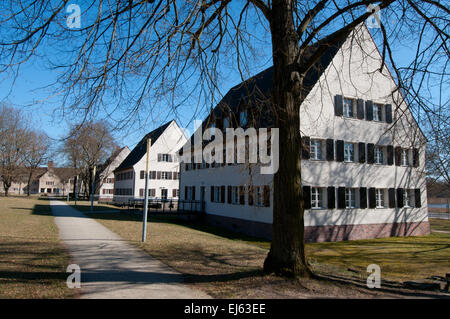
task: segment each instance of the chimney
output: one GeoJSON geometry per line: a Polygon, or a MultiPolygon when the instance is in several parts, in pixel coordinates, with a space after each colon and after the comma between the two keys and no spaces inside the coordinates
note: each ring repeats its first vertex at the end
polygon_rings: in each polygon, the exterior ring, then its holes
{"type": "Polygon", "coordinates": [[[48,161],[48,169],[50,170],[54,168],[54,162],[52,161],[48,161]]]}

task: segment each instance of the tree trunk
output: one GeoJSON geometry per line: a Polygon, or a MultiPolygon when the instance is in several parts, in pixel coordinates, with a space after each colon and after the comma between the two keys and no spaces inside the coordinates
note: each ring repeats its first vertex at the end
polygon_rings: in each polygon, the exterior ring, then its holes
{"type": "Polygon", "coordinates": [[[279,129],[280,144],[279,149],[280,168],[274,177],[274,200],[272,241],[270,251],[264,263],[264,271],[291,277],[311,277],[311,272],[306,262],[304,240],[304,213],[301,183],[301,167],[300,156],[301,146],[300,129],[301,79],[295,69],[296,60],[299,49],[299,42],[294,25],[292,9],[292,2],[288,0],[273,1],[272,10],[271,25],[274,70],[273,81],[272,101],[274,106],[275,120],[275,127],[279,129]]]}
{"type": "Polygon", "coordinates": [[[28,177],[27,186],[27,196],[30,196],[30,187],[31,187],[30,185],[32,177],[32,171],[31,169],[28,177]]]}

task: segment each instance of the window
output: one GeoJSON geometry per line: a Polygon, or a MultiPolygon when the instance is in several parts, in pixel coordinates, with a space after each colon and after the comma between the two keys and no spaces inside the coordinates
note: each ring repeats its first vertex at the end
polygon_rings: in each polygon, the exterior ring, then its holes
{"type": "Polygon", "coordinates": [[[376,208],[385,208],[384,191],[383,189],[376,189],[376,194],[375,192],[376,198],[376,208]]]}
{"type": "Polygon", "coordinates": [[[161,171],[161,179],[169,179],[168,176],[168,172],[163,171],[162,173],[161,171]]]}
{"type": "Polygon", "coordinates": [[[262,191],[263,193],[263,187],[261,186],[257,186],[254,188],[255,200],[255,206],[263,206],[263,196],[262,191]]]}
{"type": "Polygon", "coordinates": [[[322,141],[320,140],[315,139],[311,139],[310,144],[310,158],[314,160],[322,160],[322,141]]]}
{"type": "Polygon", "coordinates": [[[354,104],[354,99],[344,98],[343,105],[343,113],[344,117],[354,117],[354,110],[353,112],[354,104]]]}
{"type": "Polygon", "coordinates": [[[313,187],[311,189],[311,208],[317,208],[315,209],[322,208],[323,208],[323,201],[322,190],[321,188],[313,187]]]}
{"type": "Polygon", "coordinates": [[[382,121],[382,115],[383,105],[373,103],[373,120],[376,121],[382,121]]]}
{"type": "Polygon", "coordinates": [[[248,117],[247,110],[243,110],[241,111],[240,112],[240,126],[243,127],[246,125],[247,125],[248,119],[248,117]]]}
{"type": "Polygon", "coordinates": [[[402,149],[401,152],[401,165],[404,166],[409,166],[409,161],[408,150],[406,149],[402,149]]]}
{"type": "Polygon", "coordinates": [[[346,208],[355,208],[356,206],[356,193],[355,189],[346,188],[345,191],[345,202],[346,208]]]}
{"type": "Polygon", "coordinates": [[[375,146],[374,149],[374,159],[376,164],[382,164],[384,163],[383,152],[383,151],[382,147],[379,146],[375,146]]]}
{"type": "Polygon", "coordinates": [[[158,154],[158,162],[172,162],[172,158],[171,154],[158,154]]]}
{"type": "Polygon", "coordinates": [[[413,207],[414,205],[414,194],[412,190],[406,189],[405,188],[403,197],[404,199],[404,207],[413,207]]]}
{"type": "Polygon", "coordinates": [[[344,161],[349,162],[354,162],[354,144],[350,143],[344,143],[344,161]]]}
{"type": "Polygon", "coordinates": [[[232,204],[239,204],[239,190],[238,186],[232,186],[231,191],[231,196],[232,204]]]}

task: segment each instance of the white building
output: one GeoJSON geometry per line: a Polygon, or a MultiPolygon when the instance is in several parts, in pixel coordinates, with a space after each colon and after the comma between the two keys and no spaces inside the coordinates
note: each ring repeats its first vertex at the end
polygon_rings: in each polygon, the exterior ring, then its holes
{"type": "Polygon", "coordinates": [[[131,152],[129,148],[126,146],[115,151],[109,159],[102,165],[100,174],[99,175],[100,187],[98,193],[98,201],[108,202],[113,200],[114,190],[114,171],[124,160],[131,152]]]}
{"type": "MultiPolygon", "coordinates": [[[[332,241],[393,236],[420,235],[429,233],[425,176],[425,156],[426,140],[408,107],[398,94],[393,94],[395,83],[385,65],[380,73],[381,56],[367,28],[362,26],[336,47],[330,47],[305,80],[309,91],[300,111],[300,130],[302,137],[302,184],[305,197],[311,199],[305,202],[305,241],[332,241]]],[[[180,199],[193,199],[205,201],[206,220],[215,225],[256,236],[270,238],[272,230],[273,210],[273,175],[261,175],[259,165],[235,164],[193,164],[181,163],[180,199]]],[[[267,113],[272,85],[272,67],[232,88],[203,123],[202,128],[248,127],[250,122],[260,127],[271,127],[271,114],[267,113]]]]}
{"type": "Polygon", "coordinates": [[[136,146],[114,171],[114,197],[113,201],[116,203],[127,203],[129,199],[144,199],[146,158],[147,150],[147,139],[151,139],[151,143],[149,155],[149,177],[148,186],[150,199],[179,199],[179,164],[176,152],[186,143],[187,139],[181,129],[176,122],[173,120],[147,134],[136,146]]]}

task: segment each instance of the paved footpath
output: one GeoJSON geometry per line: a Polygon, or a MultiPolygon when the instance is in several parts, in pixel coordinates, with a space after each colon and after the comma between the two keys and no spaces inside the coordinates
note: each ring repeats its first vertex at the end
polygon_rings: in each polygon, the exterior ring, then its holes
{"type": "Polygon", "coordinates": [[[144,252],[140,249],[131,245],[99,223],[61,201],[51,200],[51,207],[55,218],[55,222],[59,229],[59,235],[72,257],[71,263],[80,265],[81,271],[81,286],[82,298],[117,298],[121,299],[128,298],[168,298],[173,299],[186,298],[190,299],[205,298],[210,298],[206,293],[192,289],[183,283],[182,275],[144,252]]]}

